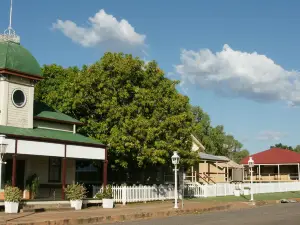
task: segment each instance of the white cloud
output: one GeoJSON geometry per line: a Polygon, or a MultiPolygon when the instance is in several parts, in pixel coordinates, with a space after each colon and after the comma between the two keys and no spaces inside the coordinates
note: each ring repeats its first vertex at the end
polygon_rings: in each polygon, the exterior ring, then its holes
{"type": "Polygon", "coordinates": [[[282,138],[287,136],[287,133],[283,132],[268,130],[263,131],[259,132],[258,136],[257,137],[258,140],[267,141],[278,141],[282,139],[282,138]]]}
{"type": "Polygon", "coordinates": [[[60,20],[53,24],[53,29],[56,29],[62,31],[64,35],[70,38],[75,42],[80,44],[85,47],[93,47],[101,44],[105,42],[112,42],[115,44],[127,45],[132,46],[144,46],[145,42],[146,35],[141,34],[137,33],[132,25],[128,21],[123,19],[119,21],[112,15],[108,14],[102,9],[98,13],[88,19],[90,26],[86,27],[79,26],[72,21],[68,20],[64,21],[60,20]]]}
{"type": "Polygon", "coordinates": [[[286,70],[265,55],[258,54],[257,52],[249,53],[231,49],[226,43],[221,51],[214,53],[207,49],[203,49],[199,51],[185,50],[181,50],[181,63],[175,66],[175,70],[181,77],[183,83],[189,82],[198,85],[202,88],[213,90],[218,93],[233,96],[239,96],[252,99],[259,101],[263,101],[280,100],[288,102],[290,106],[300,104],[300,72],[296,71],[290,71],[286,70]]]}

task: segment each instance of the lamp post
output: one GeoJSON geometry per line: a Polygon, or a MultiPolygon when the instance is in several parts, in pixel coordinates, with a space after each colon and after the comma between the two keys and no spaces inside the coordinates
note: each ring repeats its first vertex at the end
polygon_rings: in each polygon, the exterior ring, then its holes
{"type": "Polygon", "coordinates": [[[180,158],[176,151],[173,154],[172,158],[171,156],[172,162],[173,166],[174,164],[175,170],[174,168],[175,176],[175,188],[174,192],[175,202],[174,208],[177,209],[178,207],[178,198],[177,183],[177,170],[178,172],[177,166],[179,163],[180,158]]]}
{"type": "Polygon", "coordinates": [[[254,202],[252,201],[254,201],[253,196],[253,173],[254,161],[251,156],[250,158],[249,156],[248,164],[250,171],[250,175],[251,185],[250,190],[251,188],[251,197],[250,201],[254,202]]]}

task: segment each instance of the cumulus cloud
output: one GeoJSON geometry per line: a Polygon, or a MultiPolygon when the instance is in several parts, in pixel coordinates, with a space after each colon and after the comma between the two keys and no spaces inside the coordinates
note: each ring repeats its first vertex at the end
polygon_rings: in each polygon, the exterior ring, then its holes
{"type": "Polygon", "coordinates": [[[222,51],[214,53],[208,49],[203,49],[199,51],[188,50],[182,49],[180,58],[181,62],[175,66],[176,73],[180,75],[181,79],[184,83],[188,82],[197,85],[202,88],[209,89],[221,94],[229,96],[238,96],[253,99],[259,101],[272,101],[277,100],[286,101],[291,106],[300,104],[300,72],[286,70],[269,58],[256,52],[251,53],[234,50],[228,45],[224,44],[222,51]]]}
{"type": "Polygon", "coordinates": [[[97,46],[104,43],[111,42],[115,44],[121,45],[138,46],[143,46],[145,43],[146,35],[141,34],[137,33],[132,25],[128,21],[123,19],[119,21],[112,15],[108,14],[102,9],[97,13],[88,19],[90,26],[82,27],[84,26],[79,26],[74,22],[69,20],[63,21],[58,19],[53,25],[53,29],[59,30],[66,36],[71,39],[75,42],[85,47],[92,47],[97,46]]]}
{"type": "Polygon", "coordinates": [[[264,131],[259,132],[258,136],[257,137],[258,140],[265,141],[278,141],[282,139],[282,138],[287,136],[287,134],[283,132],[278,131],[266,130],[264,131]]]}

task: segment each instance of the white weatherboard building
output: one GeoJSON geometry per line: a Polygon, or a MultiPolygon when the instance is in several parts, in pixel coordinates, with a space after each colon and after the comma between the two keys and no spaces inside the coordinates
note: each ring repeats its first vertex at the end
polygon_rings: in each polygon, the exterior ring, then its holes
{"type": "Polygon", "coordinates": [[[10,27],[4,35],[0,35],[0,134],[5,135],[7,144],[6,151],[3,161],[7,163],[2,165],[1,184],[2,190],[6,182],[11,182],[13,186],[17,186],[24,191],[26,180],[29,176],[35,174],[39,177],[40,183],[39,198],[51,198],[53,190],[60,189],[59,193],[64,200],[65,196],[63,190],[66,185],[75,182],[76,160],[82,159],[99,160],[103,160],[103,181],[102,182],[105,186],[107,182],[107,155],[106,146],[95,140],[76,133],[76,127],[83,124],[75,119],[52,109],[43,103],[34,101],[34,92],[35,84],[43,78],[40,66],[30,52],[20,45],[19,40],[10,26],[10,27]]]}

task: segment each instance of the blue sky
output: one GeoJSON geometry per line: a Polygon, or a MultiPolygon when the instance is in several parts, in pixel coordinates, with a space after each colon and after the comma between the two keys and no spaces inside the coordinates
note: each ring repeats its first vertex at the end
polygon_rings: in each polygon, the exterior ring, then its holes
{"type": "MultiPolygon", "coordinates": [[[[299,15],[300,1],[292,0],[287,3],[279,0],[251,1],[229,0],[225,1],[215,0],[206,1],[198,0],[182,1],[178,0],[162,1],[155,0],[147,1],[88,0],[90,1],[66,0],[39,1],[35,0],[14,0],[13,27],[21,37],[21,44],[29,49],[41,64],[57,63],[66,66],[89,64],[97,60],[108,50],[129,52],[148,60],[155,59],[170,78],[181,79],[182,85],[177,89],[189,96],[193,105],[199,105],[209,114],[214,125],[223,124],[226,131],[238,138],[251,153],[267,149],[270,145],[280,142],[293,146],[300,143],[300,123],[298,106],[300,102],[300,71],[299,55],[300,49],[300,19],[299,15]]],[[[8,25],[9,0],[2,0],[0,10],[0,28],[4,30],[8,25]]]]}

